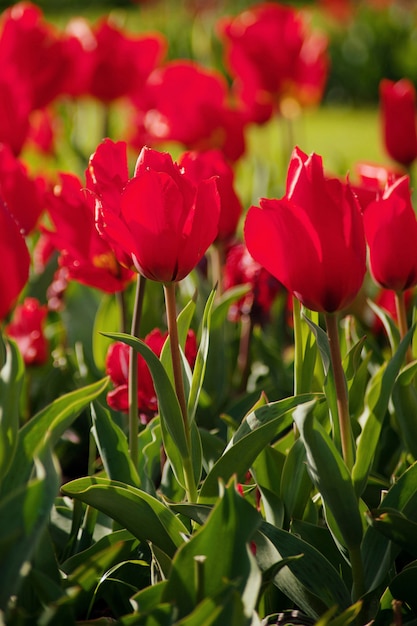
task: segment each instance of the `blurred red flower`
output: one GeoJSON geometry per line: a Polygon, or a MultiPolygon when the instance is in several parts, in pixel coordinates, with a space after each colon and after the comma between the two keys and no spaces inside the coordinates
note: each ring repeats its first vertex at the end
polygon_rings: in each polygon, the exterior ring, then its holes
{"type": "Polygon", "coordinates": [[[179,166],[184,169],[187,176],[197,184],[201,181],[209,178],[213,176],[217,176],[216,182],[220,198],[220,215],[217,239],[222,240],[226,240],[232,237],[235,233],[242,211],[242,206],[239,198],[234,188],[234,172],[231,166],[227,161],[223,153],[220,150],[215,149],[201,152],[197,151],[185,152],[180,158],[178,162],[179,166]]]}
{"type": "Polygon", "coordinates": [[[382,122],[383,138],[387,152],[392,159],[405,166],[409,166],[417,157],[417,137],[416,114],[416,92],[413,84],[409,80],[405,79],[395,82],[384,78],[380,84],[380,106],[382,122]]]}
{"type": "Polygon", "coordinates": [[[309,309],[330,313],[343,309],[352,302],[361,287],[366,271],[366,249],[364,229],[359,205],[350,187],[335,179],[325,179],[321,157],[315,154],[308,156],[295,147],[289,166],[286,193],[282,200],[262,199],[259,207],[252,206],[249,210],[245,224],[245,237],[248,250],[255,259],[269,271],[309,309]]]}
{"type": "Polygon", "coordinates": [[[242,241],[231,245],[227,250],[224,271],[224,288],[229,289],[238,285],[248,284],[252,287],[249,293],[230,307],[229,312],[229,320],[238,321],[241,315],[250,315],[255,323],[264,324],[268,319],[270,310],[276,296],[282,288],[281,283],[251,256],[246,246],[242,241]]]}
{"type": "MultiPolygon", "coordinates": [[[[121,342],[116,342],[110,346],[106,360],[106,372],[110,377],[115,388],[107,394],[107,401],[110,407],[117,411],[128,412],[129,408],[128,391],[128,375],[130,352],[129,346],[121,342]]],[[[146,423],[158,412],[158,404],[151,374],[145,360],[138,354],[138,409],[142,423],[146,423]]],[[[160,329],[154,329],[145,337],[144,341],[159,358],[168,333],[163,333],[160,329]]],[[[185,355],[192,369],[193,368],[197,353],[197,343],[195,334],[191,329],[187,336],[185,347],[185,355]]]]}
{"type": "Polygon", "coordinates": [[[119,208],[115,210],[111,202],[107,203],[105,197],[97,199],[96,221],[99,231],[112,247],[121,262],[126,263],[148,278],[165,283],[182,280],[197,265],[217,236],[220,210],[220,202],[215,179],[204,180],[196,184],[181,170],[168,153],[161,153],[149,148],[143,148],[137,160],[134,177],[129,180],[121,195],[119,208]]]}
{"type": "Polygon", "coordinates": [[[232,18],[225,18],[219,21],[218,26],[219,35],[225,47],[225,63],[235,81],[234,87],[238,97],[244,106],[248,120],[260,123],[267,121],[275,110],[279,111],[283,98],[292,97],[302,106],[318,103],[322,97],[328,73],[327,39],[321,34],[313,33],[308,30],[306,21],[299,10],[276,3],[266,2],[255,5],[232,18]]]}
{"type": "Polygon", "coordinates": [[[12,321],[6,327],[6,333],[15,340],[23,357],[24,361],[26,365],[41,365],[48,360],[49,345],[44,333],[44,324],[47,313],[47,307],[40,304],[36,298],[27,297],[22,304],[17,306],[13,314],[12,321]]]}
{"type": "Polygon", "coordinates": [[[369,204],[365,210],[363,216],[365,231],[369,249],[370,269],[375,281],[384,288],[396,291],[404,291],[417,284],[417,219],[411,201],[411,195],[408,176],[404,177],[387,186],[381,198],[369,204]]]}
{"type": "Polygon", "coordinates": [[[15,157],[10,147],[4,144],[0,144],[0,195],[6,203],[9,210],[12,214],[21,229],[22,234],[26,235],[33,231],[43,211],[43,198],[45,187],[45,181],[42,177],[30,178],[26,167],[19,159],[15,157]]]}
{"type": "Polygon", "coordinates": [[[70,21],[66,29],[66,49],[72,62],[72,69],[67,77],[65,90],[72,95],[90,95],[103,102],[107,103],[119,98],[138,94],[149,75],[163,58],[167,45],[161,34],[152,34],[132,36],[112,22],[110,18],[103,18],[93,27],[80,17],[70,21]]]}
{"type": "Polygon", "coordinates": [[[242,114],[230,105],[228,87],[223,75],[213,70],[209,70],[192,61],[172,61],[152,72],[139,99],[134,99],[136,110],[133,125],[135,132],[131,139],[135,146],[154,145],[162,142],[173,141],[178,142],[190,150],[206,150],[212,148],[220,148],[229,160],[236,161],[244,152],[245,148],[243,132],[244,124],[242,114]]]}
{"type": "Polygon", "coordinates": [[[29,277],[30,257],[28,249],[19,227],[2,199],[0,199],[0,243],[2,254],[2,259],[0,273],[0,320],[4,319],[10,311],[27,282],[29,277]]]}
{"type": "Polygon", "coordinates": [[[110,293],[123,290],[133,276],[132,272],[119,264],[114,253],[107,242],[101,238],[95,226],[94,213],[95,198],[75,175],[69,174],[60,174],[60,183],[45,195],[46,208],[54,226],[54,230],[43,230],[60,254],[59,261],[60,265],[67,268],[69,278],[104,291],[110,293]]]}
{"type": "Polygon", "coordinates": [[[352,189],[357,196],[363,212],[369,203],[375,200],[381,196],[387,184],[393,182],[397,179],[403,176],[403,172],[400,172],[397,168],[385,166],[368,162],[360,162],[355,165],[354,170],[358,180],[355,182],[349,181],[352,189]]]}

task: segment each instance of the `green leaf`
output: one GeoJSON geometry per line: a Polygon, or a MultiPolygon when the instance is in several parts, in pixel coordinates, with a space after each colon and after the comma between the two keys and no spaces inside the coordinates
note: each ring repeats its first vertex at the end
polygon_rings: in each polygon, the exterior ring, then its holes
{"type": "Polygon", "coordinates": [[[183,538],[188,532],[186,528],[165,505],[151,495],[131,486],[104,478],[92,477],[87,477],[72,481],[62,487],[63,493],[80,500],[106,514],[132,533],[138,539],[154,543],[171,557],[176,550],[183,542],[183,538]]]}
{"type": "Polygon", "coordinates": [[[94,402],[92,408],[92,431],[106,472],[109,478],[118,481],[126,483],[140,488],[141,484],[138,473],[132,462],[130,457],[127,439],[124,433],[115,423],[112,419],[109,411],[97,402],[94,402]]]}
{"type": "Polygon", "coordinates": [[[188,400],[188,418],[191,423],[194,420],[202,387],[203,385],[204,378],[209,347],[210,330],[211,312],[215,295],[215,291],[213,290],[208,299],[204,311],[201,329],[200,343],[194,367],[190,392],[188,400]]]}
{"type": "Polygon", "coordinates": [[[394,354],[398,348],[400,341],[400,334],[397,325],[389,314],[383,309],[370,299],[368,299],[367,303],[371,309],[375,313],[382,323],[388,336],[392,352],[394,354]]]}
{"type": "Polygon", "coordinates": [[[414,331],[414,326],[408,332],[400,344],[397,351],[386,366],[382,366],[372,378],[368,386],[365,401],[365,411],[360,421],[363,425],[362,432],[358,440],[356,460],[352,472],[352,476],[356,492],[359,496],[363,493],[376,451],[385,415],[396,378],[403,363],[414,331]]]}
{"type": "Polygon", "coordinates": [[[117,332],[121,327],[121,314],[120,307],[117,301],[115,294],[103,294],[101,298],[96,314],[94,322],[92,338],[92,346],[93,356],[95,364],[100,371],[103,371],[105,367],[105,362],[109,346],[111,345],[111,340],[103,335],[103,333],[117,332]]]}
{"type": "Polygon", "coordinates": [[[229,443],[223,454],[211,469],[202,486],[199,499],[200,504],[215,502],[218,495],[218,479],[228,481],[232,475],[237,474],[238,480],[242,478],[263,448],[292,425],[292,411],[298,405],[309,401],[320,396],[313,394],[307,394],[284,399],[255,409],[247,415],[229,443]]]}
{"type": "Polygon", "coordinates": [[[28,566],[32,555],[49,520],[50,512],[59,489],[58,470],[49,448],[45,446],[42,451],[42,457],[33,460],[36,476],[25,484],[15,489],[0,501],[0,610],[5,610],[11,597],[17,593],[23,577],[28,570],[28,566]]]}
{"type": "MultiPolygon", "coordinates": [[[[400,550],[387,538],[370,525],[366,531],[362,546],[362,553],[364,565],[364,572],[366,588],[370,591],[376,590],[384,580],[400,550]]],[[[385,495],[381,505],[386,509],[396,510],[412,521],[417,521],[417,463],[414,464],[400,476],[398,480],[385,495]]]]}
{"type": "Polygon", "coordinates": [[[321,425],[314,417],[315,400],[298,407],[294,412],[294,420],[300,432],[301,438],[306,448],[307,466],[311,478],[320,493],[326,505],[330,510],[341,533],[346,546],[350,549],[356,548],[360,545],[362,537],[362,523],[358,501],[349,472],[339,453],[330,437],[321,425]]]}
{"type": "Polygon", "coordinates": [[[405,447],[412,455],[415,461],[417,458],[417,392],[413,383],[417,370],[417,362],[413,362],[405,367],[398,376],[393,388],[392,394],[392,398],[395,410],[396,420],[400,430],[402,440],[405,447]]]}
{"type": "Polygon", "coordinates": [[[7,473],[13,460],[17,447],[19,423],[19,410],[23,386],[25,369],[22,357],[18,348],[15,342],[10,340],[4,343],[2,337],[0,340],[4,350],[4,359],[2,359],[3,366],[0,371],[0,485],[3,478],[7,473]]]}
{"type": "Polygon", "coordinates": [[[312,488],[312,484],[307,471],[305,447],[301,439],[297,439],[289,451],[285,461],[281,478],[281,492],[285,507],[287,518],[290,519],[294,518],[298,519],[302,519],[309,496],[312,488]]]}
{"type": "MultiPolygon", "coordinates": [[[[191,299],[179,314],[177,318],[177,323],[179,343],[181,349],[184,354],[185,351],[185,346],[188,332],[190,327],[191,321],[196,309],[195,299],[191,299]]],[[[167,373],[172,385],[174,386],[174,378],[170,347],[170,337],[168,336],[161,351],[160,360],[164,368],[167,373]]]]}
{"type": "Polygon", "coordinates": [[[49,445],[53,448],[59,439],[81,412],[85,408],[105,391],[108,385],[107,378],[62,396],[43,409],[29,420],[20,430],[18,434],[18,440],[14,457],[6,477],[1,484],[2,497],[24,485],[29,479],[33,469],[33,460],[36,455],[42,456],[41,450],[49,445]]]}
{"type": "Polygon", "coordinates": [[[158,403],[161,419],[173,442],[180,455],[184,457],[188,457],[189,453],[181,411],[175,391],[161,362],[151,349],[142,341],[132,336],[122,333],[114,333],[107,335],[116,341],[122,341],[141,354],[146,361],[151,372],[158,399],[158,403]]]}
{"type": "Polygon", "coordinates": [[[306,613],[311,616],[317,618],[327,609],[337,604],[340,611],[348,607],[351,603],[350,594],[339,574],[333,566],[317,549],[298,537],[284,530],[279,529],[264,521],[255,538],[256,548],[256,558],[262,570],[267,570],[284,559],[301,555],[301,558],[288,560],[287,567],[280,569],[274,578],[274,584],[306,613]]]}
{"type": "Polygon", "coordinates": [[[174,603],[178,609],[180,618],[187,616],[202,599],[212,598],[223,590],[224,580],[233,582],[242,599],[246,616],[250,616],[255,607],[261,582],[261,575],[249,548],[248,544],[261,520],[259,513],[237,493],[235,483],[231,482],[224,490],[204,525],[189,540],[183,544],[174,557],[168,582],[163,591],[163,600],[174,603]]]}
{"type": "Polygon", "coordinates": [[[408,519],[401,513],[395,510],[387,509],[381,506],[381,508],[368,512],[368,521],[371,525],[374,528],[407,552],[417,556],[417,523],[408,519]]]}
{"type": "Polygon", "coordinates": [[[417,599],[416,595],[417,581],[417,564],[415,561],[406,567],[390,582],[389,587],[394,598],[399,601],[406,603],[414,613],[414,617],[417,612],[417,599]]]}

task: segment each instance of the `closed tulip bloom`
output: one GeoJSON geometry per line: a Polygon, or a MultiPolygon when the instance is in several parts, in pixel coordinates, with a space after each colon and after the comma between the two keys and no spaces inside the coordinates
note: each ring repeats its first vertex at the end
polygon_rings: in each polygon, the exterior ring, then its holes
{"type": "Polygon", "coordinates": [[[361,287],[366,270],[366,249],[364,229],[359,205],[349,186],[336,179],[325,179],[321,157],[315,154],[307,155],[295,147],[289,166],[286,195],[281,200],[271,199],[261,199],[260,207],[252,206],[249,210],[245,224],[245,238],[250,254],[273,275],[308,308],[320,312],[332,313],[345,308],[352,302],[361,287]]]}
{"type": "Polygon", "coordinates": [[[414,86],[409,80],[405,79],[395,82],[385,79],[380,83],[380,101],[383,131],[383,137],[386,150],[392,159],[405,166],[409,166],[417,157],[416,99],[416,94],[414,86]]]}
{"type": "Polygon", "coordinates": [[[371,272],[376,282],[387,289],[393,290],[397,292],[405,290],[417,284],[417,222],[411,200],[408,176],[404,176],[392,184],[387,186],[382,197],[368,205],[363,216],[366,236],[369,247],[371,272]]]}
{"type": "Polygon", "coordinates": [[[123,254],[122,263],[128,256],[131,260],[131,265],[146,278],[165,283],[180,281],[197,265],[217,236],[220,210],[220,202],[215,178],[204,180],[196,184],[181,170],[168,153],[161,153],[145,147],[140,153],[136,166],[134,177],[130,179],[121,195],[119,211],[115,211],[103,201],[98,198],[96,216],[98,230],[110,244],[117,255],[123,254]]]}

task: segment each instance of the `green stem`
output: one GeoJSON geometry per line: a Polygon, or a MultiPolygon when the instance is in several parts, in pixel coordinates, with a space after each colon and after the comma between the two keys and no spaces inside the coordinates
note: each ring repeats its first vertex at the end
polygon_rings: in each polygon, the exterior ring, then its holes
{"type": "Polygon", "coordinates": [[[303,352],[302,338],[301,317],[301,305],[299,300],[294,296],[292,297],[293,309],[293,317],[294,339],[294,396],[302,392],[302,374],[303,352]]]}
{"type": "MultiPolygon", "coordinates": [[[[129,353],[128,389],[129,409],[129,446],[131,459],[135,467],[137,467],[138,461],[138,432],[139,428],[138,419],[138,362],[137,355],[133,348],[130,348],[129,353]]],[[[139,337],[139,333],[143,304],[146,282],[146,278],[138,273],[134,307],[131,330],[131,334],[136,337],[139,337]]]]}
{"type": "Polygon", "coordinates": [[[246,390],[251,368],[250,353],[251,341],[253,333],[253,322],[251,314],[243,313],[241,317],[241,329],[239,349],[238,359],[237,363],[239,372],[241,377],[239,390],[243,392],[246,390]]]}
{"type": "Polygon", "coordinates": [[[224,254],[224,243],[221,241],[217,241],[209,248],[209,259],[210,263],[211,277],[212,285],[217,287],[216,292],[216,299],[220,298],[223,293],[223,280],[224,254]]]}
{"type": "Polygon", "coordinates": [[[359,546],[349,550],[349,554],[352,572],[353,585],[352,590],[352,599],[354,603],[361,598],[365,593],[365,586],[364,579],[363,564],[361,554],[360,546],[359,546]]]}
{"type": "Polygon", "coordinates": [[[184,428],[187,444],[188,453],[187,457],[183,458],[183,465],[186,493],[189,502],[196,502],[197,498],[197,492],[191,458],[191,434],[184,388],[182,366],[177,323],[175,290],[176,284],[173,282],[164,284],[165,299],[171,355],[175,388],[182,415],[184,428]]]}
{"type": "MultiPolygon", "coordinates": [[[[408,326],[406,306],[405,297],[405,291],[395,292],[395,302],[398,321],[398,326],[400,334],[402,340],[408,332],[408,326]]],[[[406,356],[406,362],[409,363],[413,360],[411,348],[408,348],[406,356]]]]}
{"type": "Polygon", "coordinates": [[[338,416],[339,420],[340,434],[343,458],[349,470],[353,468],[354,459],[353,441],[350,422],[349,407],[346,382],[343,368],[339,341],[338,322],[336,315],[326,313],[325,317],[330,349],[331,361],[333,370],[337,400],[338,416]]]}

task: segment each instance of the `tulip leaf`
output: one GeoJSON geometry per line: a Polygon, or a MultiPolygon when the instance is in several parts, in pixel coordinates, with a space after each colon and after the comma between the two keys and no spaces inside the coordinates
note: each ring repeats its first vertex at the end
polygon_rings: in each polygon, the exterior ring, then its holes
{"type": "Polygon", "coordinates": [[[300,436],[305,446],[308,471],[312,480],[332,514],[345,543],[349,550],[360,546],[362,535],[362,523],[358,500],[354,490],[352,481],[348,470],[341,456],[330,437],[321,425],[314,417],[315,401],[298,406],[294,412],[294,420],[300,432],[300,436]]]}
{"type": "Polygon", "coordinates": [[[404,361],[414,330],[413,326],[401,342],[396,352],[387,364],[383,364],[369,382],[366,394],[364,415],[359,420],[362,425],[362,431],[358,440],[356,461],[352,471],[352,476],[356,492],[360,496],[364,490],[373,461],[387,409],[396,378],[404,361]]]}
{"type": "Polygon", "coordinates": [[[95,477],[85,477],[69,482],[62,487],[63,493],[87,504],[106,514],[132,533],[138,539],[154,543],[171,557],[183,542],[183,538],[188,532],[186,528],[174,514],[162,503],[154,497],[132,486],[105,478],[95,477]]]}
{"type": "Polygon", "coordinates": [[[111,344],[111,340],[102,333],[107,332],[117,332],[121,327],[121,323],[120,306],[113,294],[103,294],[98,307],[95,318],[92,335],[92,347],[94,362],[96,366],[99,370],[103,370],[105,366],[106,355],[111,344]]]}
{"type": "Polygon", "coordinates": [[[0,484],[11,465],[17,448],[19,424],[19,408],[24,379],[24,374],[25,370],[22,357],[16,343],[10,340],[5,343],[1,337],[1,344],[4,348],[4,359],[3,364],[0,370],[0,484]]]}
{"type": "Polygon", "coordinates": [[[36,455],[41,456],[41,451],[44,447],[49,445],[53,447],[79,414],[84,409],[104,392],[108,385],[108,379],[106,378],[87,386],[62,396],[43,409],[29,420],[19,431],[17,445],[13,461],[5,478],[2,483],[1,488],[2,496],[25,484],[30,477],[33,467],[33,459],[36,455]]]}
{"type": "Polygon", "coordinates": [[[263,522],[255,537],[257,561],[263,571],[267,570],[282,560],[297,556],[301,558],[288,560],[286,567],[279,570],[274,579],[274,584],[306,613],[312,617],[316,618],[329,608],[336,604],[340,610],[347,608],[351,603],[349,591],[335,568],[316,548],[294,535],[265,522],[263,522]]]}
{"type": "Polygon", "coordinates": [[[203,383],[209,347],[211,313],[215,295],[214,289],[207,300],[204,311],[201,329],[200,343],[194,367],[190,392],[188,400],[188,418],[191,423],[194,420],[203,383]]]}
{"type": "Polygon", "coordinates": [[[160,360],[150,348],[142,341],[130,335],[123,333],[114,333],[106,335],[117,341],[122,341],[141,354],[147,363],[151,373],[158,399],[159,410],[163,426],[168,432],[180,455],[184,457],[188,457],[189,453],[181,411],[175,391],[165,370],[160,360]]]}
{"type": "MultiPolygon", "coordinates": [[[[196,305],[194,299],[191,299],[178,315],[177,320],[178,335],[180,350],[181,348],[183,355],[185,352],[185,345],[192,318],[195,312],[196,305]]],[[[174,378],[171,355],[170,348],[170,336],[168,335],[166,340],[164,343],[160,356],[160,360],[173,386],[174,386],[174,378]]]]}
{"type": "Polygon", "coordinates": [[[285,461],[281,477],[281,493],[285,508],[287,519],[302,519],[312,487],[312,483],[307,471],[305,446],[299,437],[291,447],[285,461]]]}
{"type": "Polygon", "coordinates": [[[398,574],[393,579],[388,586],[394,599],[407,604],[413,612],[413,618],[417,612],[417,600],[416,596],[417,580],[417,564],[416,561],[408,565],[398,574]]]}
{"type": "Polygon", "coordinates": [[[131,460],[126,436],[123,432],[112,419],[108,410],[95,401],[92,408],[92,430],[104,467],[109,478],[115,480],[129,484],[134,486],[140,488],[141,484],[138,473],[131,460]]]}
{"type": "Polygon", "coordinates": [[[49,447],[44,445],[39,458],[32,459],[36,475],[23,485],[18,484],[7,496],[2,498],[0,505],[0,612],[5,610],[12,596],[16,594],[21,583],[24,573],[29,568],[24,564],[29,563],[44,530],[49,520],[50,512],[59,489],[59,483],[58,470],[49,447]]]}
{"type": "MultiPolygon", "coordinates": [[[[385,580],[385,576],[392,566],[399,550],[388,538],[371,525],[367,528],[362,545],[362,554],[364,565],[364,574],[367,591],[374,591],[385,580]]],[[[396,510],[398,514],[402,514],[412,522],[417,522],[417,461],[403,473],[385,495],[382,504],[385,509],[396,510]]]]}
{"type": "Polygon", "coordinates": [[[256,408],[247,415],[230,441],[223,454],[211,469],[202,486],[199,499],[199,503],[206,504],[214,502],[218,494],[218,480],[228,481],[234,473],[240,481],[264,447],[290,427],[292,423],[292,412],[297,405],[310,401],[314,398],[322,396],[318,394],[305,394],[288,398],[256,408]]]}
{"type": "Polygon", "coordinates": [[[399,427],[405,448],[409,450],[415,460],[417,460],[417,392],[413,383],[413,380],[417,372],[417,362],[413,362],[404,368],[404,369],[398,376],[393,388],[392,394],[392,398],[395,410],[396,420],[399,427]]]}
{"type": "Polygon", "coordinates": [[[417,557],[417,522],[411,521],[401,513],[393,509],[386,509],[384,506],[368,513],[368,520],[371,526],[380,532],[385,536],[403,549],[417,557]]]}
{"type": "Polygon", "coordinates": [[[368,298],[367,303],[371,309],[381,321],[387,334],[390,344],[393,355],[399,347],[400,341],[400,334],[397,325],[389,313],[379,306],[374,302],[368,298]]]}

